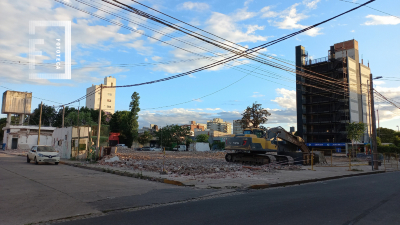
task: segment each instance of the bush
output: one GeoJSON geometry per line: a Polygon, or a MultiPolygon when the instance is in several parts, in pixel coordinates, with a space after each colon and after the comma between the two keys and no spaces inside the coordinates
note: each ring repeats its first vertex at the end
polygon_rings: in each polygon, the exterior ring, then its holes
{"type": "Polygon", "coordinates": [[[381,146],[383,145],[379,146],[378,145],[378,149],[377,147],[379,153],[395,153],[399,154],[400,152],[400,147],[398,147],[393,145],[389,145],[381,146]]]}

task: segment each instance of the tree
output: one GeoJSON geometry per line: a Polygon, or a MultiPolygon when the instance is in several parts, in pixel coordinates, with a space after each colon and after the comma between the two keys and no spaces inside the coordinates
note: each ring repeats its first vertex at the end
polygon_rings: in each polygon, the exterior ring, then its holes
{"type": "Polygon", "coordinates": [[[144,132],[144,133],[138,136],[138,142],[143,145],[150,142],[150,141],[153,137],[151,133],[147,131],[144,132]]]}
{"type": "Polygon", "coordinates": [[[138,118],[139,118],[138,114],[140,110],[139,105],[139,100],[140,98],[138,93],[134,92],[131,97],[131,101],[129,105],[130,112],[127,119],[127,125],[126,130],[125,128],[123,132],[126,137],[127,144],[130,148],[134,140],[137,140],[138,136],[138,127],[139,129],[138,118]]]}
{"type": "Polygon", "coordinates": [[[208,142],[209,136],[210,135],[205,134],[201,134],[197,136],[196,139],[197,142],[208,142]]]}
{"type": "MultiPolygon", "coordinates": [[[[56,115],[55,116],[54,122],[53,122],[52,126],[57,127],[61,127],[62,125],[62,121],[63,111],[62,106],[58,111],[56,115]]],[[[73,107],[65,106],[64,111],[64,124],[65,122],[65,117],[66,117],[72,112],[78,111],[77,110],[77,109],[73,107]]]]}
{"type": "Polygon", "coordinates": [[[381,139],[382,143],[393,143],[397,132],[391,129],[381,127],[377,129],[377,134],[381,139]]]}
{"type": "Polygon", "coordinates": [[[180,144],[187,139],[185,138],[190,135],[190,127],[182,127],[178,125],[166,125],[168,126],[164,127],[155,133],[155,135],[158,139],[159,144],[164,146],[171,147],[173,143],[180,144]]]}
{"type": "Polygon", "coordinates": [[[68,114],[67,118],[66,116],[64,122],[65,122],[65,126],[82,126],[87,125],[91,126],[97,124],[97,123],[92,120],[91,113],[89,112],[79,112],[79,121],[78,118],[78,112],[76,111],[68,114]]]}
{"type": "MultiPolygon", "coordinates": [[[[42,116],[41,120],[42,126],[53,126],[57,115],[56,110],[51,106],[43,104],[42,107],[42,116]]],[[[37,125],[39,125],[40,111],[40,105],[39,103],[38,108],[34,109],[33,113],[31,115],[30,120],[30,124],[37,125]]]]}
{"type": "Polygon", "coordinates": [[[262,108],[261,104],[253,103],[254,104],[250,107],[249,105],[242,115],[243,116],[241,120],[242,128],[246,128],[251,126],[250,125],[251,123],[254,128],[258,128],[260,124],[264,124],[268,121],[267,117],[271,115],[267,110],[262,108]]]}
{"type": "Polygon", "coordinates": [[[346,127],[347,134],[347,138],[351,140],[352,144],[352,154],[354,151],[354,142],[360,142],[362,137],[363,136],[366,129],[367,129],[367,125],[361,122],[357,123],[353,122],[354,123],[349,123],[346,127]]]}
{"type": "Polygon", "coordinates": [[[6,126],[7,118],[0,118],[0,142],[1,140],[0,144],[2,144],[4,132],[2,129],[3,128],[6,126]]]}

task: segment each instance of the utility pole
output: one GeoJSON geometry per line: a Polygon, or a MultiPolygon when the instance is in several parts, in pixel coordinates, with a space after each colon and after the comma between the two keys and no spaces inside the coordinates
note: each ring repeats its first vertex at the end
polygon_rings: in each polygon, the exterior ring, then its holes
{"type": "Polygon", "coordinates": [[[372,130],[372,146],[371,144],[373,155],[373,160],[374,170],[378,170],[378,157],[377,150],[376,131],[376,122],[374,106],[373,84],[373,78],[371,73],[370,76],[370,89],[371,103],[371,107],[370,112],[371,110],[372,130]]]}
{"type": "Polygon", "coordinates": [[[65,108],[63,104],[63,108],[62,119],[62,128],[64,128],[64,122],[65,108]]]}
{"type": "Polygon", "coordinates": [[[42,110],[42,101],[40,107],[40,112],[39,123],[38,136],[37,145],[41,144],[40,143],[40,138],[41,124],[42,110]]]}
{"type": "Polygon", "coordinates": [[[99,112],[98,121],[97,138],[97,142],[96,146],[100,151],[100,136],[101,120],[101,116],[102,100],[102,94],[103,84],[101,84],[100,87],[100,97],[99,112]]]}

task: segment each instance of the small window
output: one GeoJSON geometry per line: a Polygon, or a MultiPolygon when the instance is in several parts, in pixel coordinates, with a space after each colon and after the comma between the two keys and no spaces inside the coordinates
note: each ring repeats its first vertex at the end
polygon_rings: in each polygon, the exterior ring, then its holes
{"type": "Polygon", "coordinates": [[[111,83],[111,88],[113,85],[113,83],[111,83]]]}
{"type": "Polygon", "coordinates": [[[107,108],[111,108],[111,106],[107,106],[107,108]]]}
{"type": "Polygon", "coordinates": [[[67,135],[65,135],[65,140],[67,140],[67,135]]]}
{"type": "Polygon", "coordinates": [[[108,96],[112,96],[112,93],[108,93],[108,96]]]}
{"type": "Polygon", "coordinates": [[[58,146],[61,146],[62,144],[62,140],[59,140],[58,142],[58,146]]]}
{"type": "Polygon", "coordinates": [[[111,99],[107,99],[107,102],[111,102],[111,99]]]}

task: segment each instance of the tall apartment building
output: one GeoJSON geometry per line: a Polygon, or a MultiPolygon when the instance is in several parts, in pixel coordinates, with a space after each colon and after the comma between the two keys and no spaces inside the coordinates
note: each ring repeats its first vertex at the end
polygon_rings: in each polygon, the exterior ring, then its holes
{"type": "Polygon", "coordinates": [[[211,121],[207,121],[207,129],[218,131],[230,134],[232,133],[232,124],[228,122],[225,121],[225,122],[220,118],[215,118],[211,121]]]}
{"type": "Polygon", "coordinates": [[[243,130],[241,120],[233,120],[233,134],[243,134],[243,130]]]}
{"type": "MultiPolygon", "coordinates": [[[[346,125],[350,122],[361,122],[365,123],[369,126],[368,120],[369,114],[368,84],[370,77],[370,68],[359,62],[359,52],[358,43],[355,39],[335,44],[331,46],[327,56],[312,60],[308,60],[308,54],[303,46],[296,46],[296,69],[298,72],[296,76],[297,126],[298,134],[308,143],[328,143],[326,146],[336,146],[329,143],[348,143],[346,131],[346,125]],[[325,81],[330,79],[332,82],[325,81]]],[[[364,135],[363,142],[368,140],[367,130],[364,135]]]]}
{"type": "MultiPolygon", "coordinates": [[[[113,114],[115,111],[115,97],[116,89],[114,88],[103,88],[102,93],[102,110],[108,114],[113,114]]],[[[100,101],[100,93],[99,91],[92,95],[89,95],[89,94],[93,92],[98,88],[100,88],[100,85],[93,85],[93,83],[91,87],[87,88],[86,93],[88,96],[86,98],[86,107],[91,109],[95,109],[95,110],[99,109],[100,101]]],[[[104,78],[104,85],[107,86],[116,86],[116,78],[110,76],[104,78]]]]}
{"type": "Polygon", "coordinates": [[[207,125],[205,124],[196,123],[196,121],[189,121],[190,124],[186,125],[182,125],[182,127],[190,127],[190,136],[194,136],[195,131],[204,131],[206,129],[207,125]]]}

